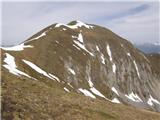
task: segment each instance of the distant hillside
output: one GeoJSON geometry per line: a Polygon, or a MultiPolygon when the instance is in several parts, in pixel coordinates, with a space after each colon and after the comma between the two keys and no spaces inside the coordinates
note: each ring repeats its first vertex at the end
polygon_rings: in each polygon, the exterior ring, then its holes
{"type": "Polygon", "coordinates": [[[144,43],[146,44],[135,44],[135,48],[136,46],[137,48],[145,53],[160,53],[160,44],[156,43],[154,44],[148,43],[144,43]]]}

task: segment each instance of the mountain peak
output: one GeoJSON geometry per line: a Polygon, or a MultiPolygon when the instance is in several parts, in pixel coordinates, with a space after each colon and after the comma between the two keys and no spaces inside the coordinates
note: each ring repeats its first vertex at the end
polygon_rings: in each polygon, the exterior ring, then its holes
{"type": "Polygon", "coordinates": [[[66,25],[70,25],[83,24],[87,24],[83,22],[78,20],[75,20],[70,22],[66,25]]]}
{"type": "MultiPolygon", "coordinates": [[[[34,35],[22,44],[9,48],[4,48],[2,51],[2,65],[3,81],[8,83],[3,84],[4,87],[4,91],[11,91],[12,94],[5,94],[5,99],[12,97],[16,104],[20,101],[26,100],[23,106],[31,105],[31,109],[35,100],[46,101],[50,104],[45,103],[47,107],[52,110],[60,102],[63,102],[62,111],[65,106],[69,107],[77,100],[86,101],[80,99],[84,98],[82,95],[89,97],[92,99],[97,99],[106,104],[110,102],[121,104],[128,105],[160,112],[160,88],[159,86],[160,74],[159,62],[159,56],[147,56],[135,48],[131,43],[106,29],[100,26],[87,24],[80,21],[73,21],[68,24],[58,23],[47,27],[34,35]],[[12,92],[19,89],[19,87],[24,86],[19,90],[19,94],[26,93],[25,88],[32,91],[36,88],[38,92],[34,92],[35,95],[30,97],[32,101],[28,102],[28,99],[23,98],[19,98],[19,96],[15,99],[16,92],[12,92]],[[68,102],[71,95],[71,104],[66,104],[66,96],[68,102]],[[34,86],[40,82],[40,89],[34,86]],[[27,84],[35,81],[34,85],[29,85],[27,84]],[[51,93],[54,96],[48,96],[47,92],[51,93]],[[54,97],[57,101],[56,105],[53,99],[54,97]],[[20,81],[19,85],[15,81],[20,81]],[[13,86],[13,80],[14,80],[15,86],[13,86]],[[41,97],[37,99],[37,95],[41,97]],[[44,97],[44,92],[47,97],[44,97]],[[75,96],[76,100],[72,98],[75,96]],[[73,94],[67,94],[69,93],[75,93],[73,94]],[[64,97],[64,100],[60,99],[64,97]],[[54,106],[53,108],[50,103],[54,106]]],[[[43,106],[44,102],[38,104],[39,110],[35,109],[39,112],[43,106]]],[[[83,106],[79,108],[83,110],[87,108],[83,106]]],[[[78,101],[75,106],[80,103],[84,103],[78,101]]],[[[30,96],[33,93],[28,92],[30,96]]],[[[11,104],[9,100],[7,104],[11,104]]],[[[86,102],[90,107],[93,103],[90,105],[86,102]]],[[[105,108],[111,108],[110,106],[105,108]]],[[[52,114],[52,111],[48,112],[52,114]]],[[[94,100],[96,105],[96,100],[94,100]]],[[[3,104],[6,104],[4,101],[3,104]]]]}
{"type": "Polygon", "coordinates": [[[69,28],[72,29],[76,29],[80,27],[84,27],[89,29],[92,28],[93,28],[93,26],[86,24],[80,21],[76,20],[77,21],[71,21],[71,22],[67,24],[59,23],[58,23],[54,26],[57,27],[64,26],[69,28]]]}

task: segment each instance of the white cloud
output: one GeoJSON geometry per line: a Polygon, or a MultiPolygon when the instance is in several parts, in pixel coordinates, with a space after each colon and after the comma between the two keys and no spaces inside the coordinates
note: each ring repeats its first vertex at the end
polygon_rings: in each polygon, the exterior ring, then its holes
{"type": "Polygon", "coordinates": [[[135,43],[153,42],[159,41],[160,40],[159,35],[159,19],[158,8],[157,4],[150,4],[150,8],[140,13],[138,13],[135,15],[126,16],[126,17],[119,19],[114,20],[109,23],[109,27],[114,31],[123,37],[129,40],[130,40],[135,43]]]}
{"type": "Polygon", "coordinates": [[[2,45],[10,45],[19,43],[23,41],[37,32],[43,28],[51,24],[58,22],[67,23],[73,20],[80,20],[84,22],[96,24],[109,27],[112,30],[126,38],[135,42],[139,42],[139,41],[143,42],[151,40],[158,40],[158,27],[157,25],[159,21],[157,17],[158,17],[158,6],[156,6],[156,3],[150,2],[3,2],[2,7],[2,32],[3,38],[2,45]],[[139,13],[132,15],[127,14],[119,18],[119,14],[123,14],[123,12],[128,11],[144,4],[149,5],[149,9],[147,9],[139,13]],[[109,17],[115,16],[114,15],[118,17],[110,20],[109,17]]]}

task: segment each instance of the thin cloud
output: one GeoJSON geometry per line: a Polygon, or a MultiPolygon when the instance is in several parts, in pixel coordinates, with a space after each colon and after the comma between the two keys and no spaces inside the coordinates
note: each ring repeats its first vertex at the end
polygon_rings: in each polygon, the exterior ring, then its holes
{"type": "Polygon", "coordinates": [[[59,22],[67,23],[73,20],[80,20],[84,22],[89,23],[97,24],[103,26],[108,27],[112,30],[117,33],[121,36],[133,42],[141,43],[159,41],[158,34],[158,25],[159,21],[158,14],[158,7],[156,2],[3,2],[2,7],[2,45],[10,45],[17,44],[25,40],[43,28],[51,24],[59,22]]]}
{"type": "Polygon", "coordinates": [[[111,20],[118,19],[128,16],[134,15],[144,11],[149,8],[149,5],[145,4],[139,6],[138,7],[132,8],[126,11],[127,10],[117,12],[117,13],[107,16],[108,15],[104,16],[104,15],[100,18],[98,19],[105,20],[111,20]]]}

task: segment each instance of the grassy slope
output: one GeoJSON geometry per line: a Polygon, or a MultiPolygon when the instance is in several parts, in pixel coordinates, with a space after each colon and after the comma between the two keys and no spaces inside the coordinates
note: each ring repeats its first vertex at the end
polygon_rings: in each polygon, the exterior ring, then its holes
{"type": "Polygon", "coordinates": [[[4,120],[23,120],[21,119],[28,120],[160,120],[160,114],[158,113],[148,111],[126,106],[119,104],[114,104],[103,100],[93,99],[84,96],[79,94],[73,93],[68,93],[63,90],[62,86],[59,86],[56,82],[52,82],[44,83],[45,82],[31,80],[27,78],[19,78],[11,74],[7,74],[9,72],[2,68],[2,116],[4,120]]]}

